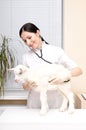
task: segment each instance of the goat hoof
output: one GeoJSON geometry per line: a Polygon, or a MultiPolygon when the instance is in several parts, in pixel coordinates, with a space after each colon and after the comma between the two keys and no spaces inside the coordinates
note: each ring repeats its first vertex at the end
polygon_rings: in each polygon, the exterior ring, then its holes
{"type": "Polygon", "coordinates": [[[62,107],[58,110],[61,112],[63,112],[67,109],[66,108],[62,107]]]}
{"type": "Polygon", "coordinates": [[[69,109],[68,112],[69,114],[73,114],[75,110],[73,109],[69,109]]]}
{"type": "Polygon", "coordinates": [[[41,110],[40,113],[40,115],[45,115],[48,111],[50,109],[44,109],[46,110],[41,110]]]}
{"type": "Polygon", "coordinates": [[[48,111],[40,111],[40,115],[45,115],[47,112],[48,111]]]}

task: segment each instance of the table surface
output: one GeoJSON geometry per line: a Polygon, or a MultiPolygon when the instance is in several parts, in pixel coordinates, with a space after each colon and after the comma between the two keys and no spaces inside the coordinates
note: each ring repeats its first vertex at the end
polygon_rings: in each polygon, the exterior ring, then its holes
{"type": "Polygon", "coordinates": [[[0,116],[0,128],[1,130],[5,130],[7,126],[10,129],[8,130],[15,128],[16,130],[16,126],[19,130],[21,127],[21,130],[26,129],[26,130],[30,129],[31,130],[35,130],[35,128],[39,130],[40,130],[40,128],[47,130],[49,128],[51,130],[59,128],[59,130],[63,130],[65,128],[66,130],[71,128],[69,127],[75,128],[79,130],[86,130],[86,119],[85,121],[86,113],[86,109],[76,109],[74,113],[72,114],[68,114],[67,110],[66,112],[60,112],[56,109],[50,109],[48,113],[46,115],[42,116],[41,116],[39,112],[41,111],[38,109],[31,109],[21,108],[23,109],[19,108],[12,108],[10,109],[8,108],[4,110],[0,116]],[[20,123],[20,127],[19,125],[20,123]],[[27,129],[26,127],[27,125],[27,129]]]}
{"type": "Polygon", "coordinates": [[[16,123],[21,122],[25,123],[23,122],[34,123],[86,123],[86,120],[84,120],[84,117],[86,117],[86,109],[76,109],[74,113],[70,114],[66,111],[67,112],[59,112],[59,110],[55,109],[50,109],[48,113],[45,115],[40,115],[40,109],[33,109],[21,108],[23,109],[19,108],[8,108],[4,110],[0,116],[0,124],[1,122],[6,123],[12,123],[10,122],[14,123],[12,122],[16,123]]]}

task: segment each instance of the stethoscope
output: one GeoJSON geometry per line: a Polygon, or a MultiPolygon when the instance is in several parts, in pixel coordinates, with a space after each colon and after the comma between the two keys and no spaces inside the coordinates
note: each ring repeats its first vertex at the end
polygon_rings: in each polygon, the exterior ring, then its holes
{"type": "Polygon", "coordinates": [[[39,58],[40,58],[46,62],[50,64],[51,64],[53,63],[43,58],[43,56],[42,47],[40,50],[40,56],[38,53],[37,54],[33,48],[32,50],[38,57],[39,58]]]}
{"type": "MultiPolygon", "coordinates": [[[[40,54],[42,55],[40,55],[37,53],[36,53],[34,49],[31,50],[40,58],[46,62],[50,64],[54,64],[52,62],[48,61],[45,59],[43,57],[42,49],[40,49],[40,54]]],[[[65,83],[70,81],[70,79],[69,79],[65,81],[63,82],[65,83]]]]}
{"type": "MultiPolygon", "coordinates": [[[[54,64],[53,63],[43,58],[43,56],[42,47],[40,50],[40,56],[39,54],[35,52],[35,50],[31,48],[31,49],[36,55],[36,57],[37,55],[39,59],[40,58],[44,61],[50,64],[54,64]]],[[[71,81],[69,79],[65,81],[63,82],[65,83],[71,81]]]]}

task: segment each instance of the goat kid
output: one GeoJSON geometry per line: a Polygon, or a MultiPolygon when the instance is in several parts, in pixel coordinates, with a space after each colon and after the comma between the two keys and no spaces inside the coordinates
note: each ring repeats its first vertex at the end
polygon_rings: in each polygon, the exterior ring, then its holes
{"type": "Polygon", "coordinates": [[[29,68],[23,65],[18,65],[15,67],[8,70],[13,70],[15,75],[15,81],[17,82],[21,82],[19,81],[26,83],[24,82],[28,82],[28,84],[30,88],[30,89],[34,89],[36,91],[40,92],[41,111],[40,112],[41,114],[45,114],[49,109],[47,101],[47,91],[49,90],[53,91],[51,90],[57,90],[62,94],[63,98],[62,107],[61,105],[60,111],[64,111],[68,108],[69,113],[73,113],[74,111],[74,101],[73,92],[71,90],[70,79],[71,81],[71,75],[70,71],[63,66],[62,65],[54,64],[48,64],[44,65],[41,65],[41,66],[37,68],[38,67],[34,68],[29,68]],[[67,81],[69,82],[66,82],[67,81]]]}

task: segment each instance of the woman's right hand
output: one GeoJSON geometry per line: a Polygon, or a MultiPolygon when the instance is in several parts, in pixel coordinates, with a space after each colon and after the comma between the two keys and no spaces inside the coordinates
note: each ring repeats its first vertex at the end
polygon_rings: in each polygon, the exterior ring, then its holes
{"type": "Polygon", "coordinates": [[[31,89],[30,88],[27,82],[26,82],[22,84],[23,88],[23,89],[27,90],[31,89]]]}

